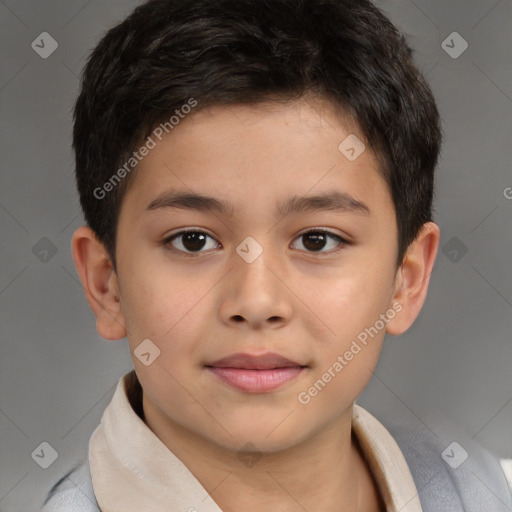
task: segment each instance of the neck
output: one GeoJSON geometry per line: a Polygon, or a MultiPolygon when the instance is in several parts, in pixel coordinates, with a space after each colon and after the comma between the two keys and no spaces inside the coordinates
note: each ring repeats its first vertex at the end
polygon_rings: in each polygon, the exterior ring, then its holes
{"type": "Polygon", "coordinates": [[[194,433],[173,421],[162,413],[143,396],[143,410],[146,424],[175,455],[184,463],[223,511],[228,512],[257,512],[271,507],[279,512],[293,512],[305,510],[322,510],[328,512],[381,510],[377,490],[351,431],[352,407],[310,438],[290,448],[275,452],[235,452],[194,433]]]}

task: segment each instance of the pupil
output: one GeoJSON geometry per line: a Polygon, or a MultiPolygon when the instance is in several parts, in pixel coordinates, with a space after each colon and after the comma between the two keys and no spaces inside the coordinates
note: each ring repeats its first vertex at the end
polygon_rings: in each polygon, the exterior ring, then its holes
{"type": "Polygon", "coordinates": [[[191,251],[198,250],[202,249],[204,246],[206,237],[200,233],[188,233],[183,236],[183,244],[186,249],[191,251]]]}
{"type": "Polygon", "coordinates": [[[320,233],[314,234],[315,233],[311,233],[304,235],[306,237],[306,241],[304,244],[305,247],[310,250],[317,250],[322,249],[325,245],[325,234],[320,233]]]}

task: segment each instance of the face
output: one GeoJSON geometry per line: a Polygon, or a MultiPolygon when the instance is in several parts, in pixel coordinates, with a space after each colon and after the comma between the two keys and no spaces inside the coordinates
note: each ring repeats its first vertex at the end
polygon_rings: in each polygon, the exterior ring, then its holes
{"type": "Polygon", "coordinates": [[[398,314],[400,306],[392,303],[396,277],[397,235],[394,207],[387,186],[377,171],[377,160],[367,147],[359,156],[354,137],[365,139],[355,124],[337,117],[325,102],[304,99],[285,105],[215,107],[188,115],[142,159],[124,198],[119,219],[116,250],[120,305],[137,374],[143,388],[145,410],[162,424],[187,431],[234,451],[249,441],[263,451],[279,450],[298,444],[344,415],[368,382],[379,355],[388,320],[398,314]],[[144,339],[145,354],[145,364],[134,355],[144,339]],[[210,199],[179,198],[178,194],[200,195],[210,199]],[[280,358],[249,359],[271,353],[280,358]],[[249,356],[220,362],[233,354],[249,356]]]}

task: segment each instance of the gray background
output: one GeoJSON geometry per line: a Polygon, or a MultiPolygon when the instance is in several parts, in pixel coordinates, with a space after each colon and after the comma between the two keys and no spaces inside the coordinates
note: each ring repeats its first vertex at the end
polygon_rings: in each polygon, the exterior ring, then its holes
{"type": "MultiPolygon", "coordinates": [[[[78,77],[86,55],[107,29],[128,14],[139,2],[129,0],[76,0],[20,1],[0,1],[1,74],[0,79],[1,180],[0,193],[1,258],[0,275],[0,306],[1,310],[0,395],[0,507],[3,512],[36,510],[46,490],[77,460],[86,455],[87,442],[110,399],[119,377],[132,367],[126,341],[110,342],[100,339],[75,270],[70,251],[71,234],[83,222],[74,185],[71,145],[71,109],[78,90],[78,77]],[[30,455],[45,440],[58,452],[58,459],[47,469],[40,468],[30,455]],[[44,60],[30,46],[42,32],[48,32],[59,43],[56,51],[44,60]]],[[[426,305],[412,328],[401,337],[388,337],[374,377],[358,402],[378,416],[387,409],[399,415],[413,416],[435,430],[428,411],[442,414],[464,428],[470,436],[501,457],[512,457],[512,342],[511,230],[512,188],[512,0],[408,0],[376,2],[408,36],[419,66],[431,84],[443,118],[445,141],[438,172],[434,215],[443,235],[426,305]],[[455,30],[468,42],[469,48],[456,59],[447,54],[441,43],[455,30]]],[[[447,41],[454,51],[461,50],[460,41],[447,41]]]]}

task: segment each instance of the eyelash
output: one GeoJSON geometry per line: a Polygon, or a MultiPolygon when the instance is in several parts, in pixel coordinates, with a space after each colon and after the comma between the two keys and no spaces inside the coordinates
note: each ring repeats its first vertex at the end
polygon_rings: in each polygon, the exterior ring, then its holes
{"type": "MultiPolygon", "coordinates": [[[[299,234],[295,239],[296,240],[303,236],[313,233],[326,235],[331,238],[337,241],[340,245],[329,251],[304,251],[310,254],[331,254],[339,252],[346,246],[351,245],[351,243],[337,234],[327,230],[312,228],[299,234]]],[[[173,240],[189,233],[196,233],[205,235],[215,240],[211,235],[199,229],[186,229],[169,236],[162,241],[162,245],[166,246],[170,246],[170,244],[173,240]]],[[[190,252],[186,252],[171,246],[170,250],[181,254],[187,257],[196,257],[208,251],[190,252]]]]}

